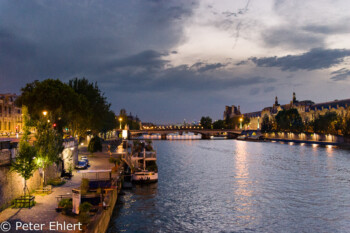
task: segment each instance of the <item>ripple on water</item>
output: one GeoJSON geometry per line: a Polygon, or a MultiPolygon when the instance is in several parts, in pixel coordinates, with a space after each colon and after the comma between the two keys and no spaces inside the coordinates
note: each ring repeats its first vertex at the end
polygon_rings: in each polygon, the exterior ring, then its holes
{"type": "Polygon", "coordinates": [[[216,141],[212,140],[198,140],[190,142],[180,141],[155,141],[158,156],[159,182],[148,186],[137,186],[122,195],[116,209],[108,232],[291,232],[347,232],[350,228],[350,155],[348,151],[318,147],[303,146],[274,143],[257,143],[229,140],[216,141]]]}

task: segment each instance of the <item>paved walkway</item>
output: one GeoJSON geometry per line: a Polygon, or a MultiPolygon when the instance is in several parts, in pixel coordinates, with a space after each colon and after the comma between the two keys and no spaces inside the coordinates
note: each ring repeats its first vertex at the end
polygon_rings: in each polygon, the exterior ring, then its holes
{"type": "MultiPolygon", "coordinates": [[[[16,222],[29,223],[34,223],[45,224],[43,227],[43,231],[36,231],[39,232],[75,232],[62,230],[56,231],[49,231],[49,223],[57,221],[59,223],[63,223],[64,221],[67,223],[76,223],[78,222],[77,218],[67,216],[56,212],[55,207],[56,209],[58,204],[56,196],[66,194],[71,194],[73,188],[79,188],[81,182],[82,174],[75,171],[74,170],[72,179],[68,181],[62,186],[53,188],[53,192],[51,194],[43,196],[39,195],[35,196],[36,205],[30,209],[27,208],[17,209],[8,208],[0,213],[0,224],[4,221],[8,221],[11,225],[12,229],[7,232],[29,232],[27,231],[17,231],[13,228],[15,228],[16,222]]],[[[87,152],[86,147],[80,147],[79,150],[79,158],[83,155],[87,156],[91,165],[89,169],[108,169],[113,166],[108,160],[109,156],[105,147],[103,152],[97,152],[92,156],[87,152]]]]}

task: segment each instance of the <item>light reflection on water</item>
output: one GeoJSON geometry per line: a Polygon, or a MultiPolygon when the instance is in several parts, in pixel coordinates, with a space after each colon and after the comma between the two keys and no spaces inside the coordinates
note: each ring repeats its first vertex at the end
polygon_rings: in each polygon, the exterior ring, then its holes
{"type": "Polygon", "coordinates": [[[350,152],[334,148],[282,144],[278,143],[259,143],[230,140],[225,141],[199,140],[197,141],[154,141],[157,151],[159,174],[159,183],[148,186],[138,186],[122,195],[116,209],[108,232],[292,232],[349,232],[350,226],[350,152]]]}

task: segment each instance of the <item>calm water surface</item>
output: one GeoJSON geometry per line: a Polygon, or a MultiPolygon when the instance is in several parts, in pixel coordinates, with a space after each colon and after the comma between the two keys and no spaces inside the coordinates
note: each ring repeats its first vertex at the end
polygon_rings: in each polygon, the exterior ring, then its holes
{"type": "Polygon", "coordinates": [[[136,186],[131,190],[124,191],[115,210],[108,232],[269,232],[350,232],[350,155],[349,151],[338,149],[274,143],[260,143],[229,140],[196,140],[192,141],[154,141],[158,153],[159,183],[147,186],[136,186]]]}

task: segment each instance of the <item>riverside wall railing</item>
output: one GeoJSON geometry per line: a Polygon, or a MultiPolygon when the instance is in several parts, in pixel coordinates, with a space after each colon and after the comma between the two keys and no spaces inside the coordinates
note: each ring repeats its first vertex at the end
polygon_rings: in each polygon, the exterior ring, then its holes
{"type": "Polygon", "coordinates": [[[273,140],[273,139],[277,139],[295,141],[316,142],[328,143],[333,144],[337,144],[350,143],[350,139],[340,135],[325,134],[311,133],[302,133],[282,132],[272,132],[270,133],[265,133],[262,135],[266,138],[273,140]]]}

